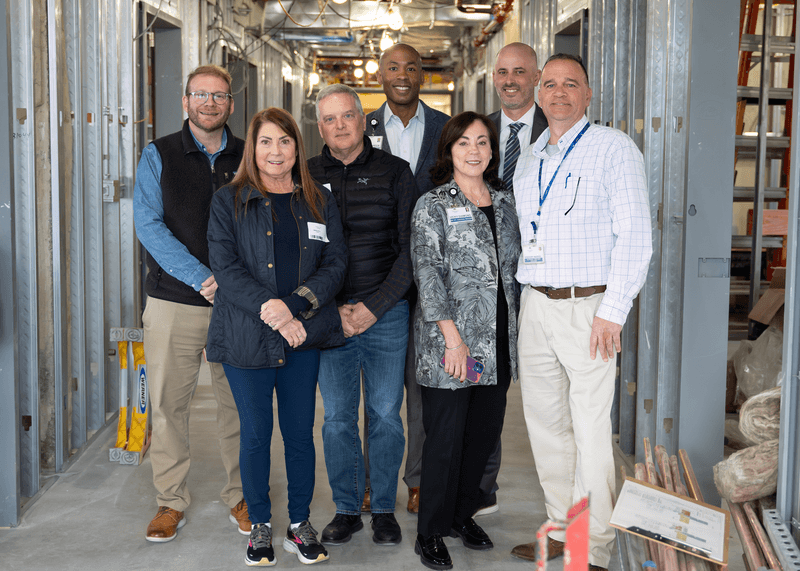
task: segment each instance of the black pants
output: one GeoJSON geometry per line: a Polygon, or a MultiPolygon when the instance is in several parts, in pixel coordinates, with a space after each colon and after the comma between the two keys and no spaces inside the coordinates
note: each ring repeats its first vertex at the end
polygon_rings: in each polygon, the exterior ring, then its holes
{"type": "Polygon", "coordinates": [[[482,500],[479,486],[489,457],[496,446],[502,427],[510,376],[501,374],[496,386],[472,386],[456,390],[422,387],[423,423],[427,437],[423,447],[418,533],[424,536],[437,534],[447,536],[453,524],[462,522],[473,515],[482,500]]]}

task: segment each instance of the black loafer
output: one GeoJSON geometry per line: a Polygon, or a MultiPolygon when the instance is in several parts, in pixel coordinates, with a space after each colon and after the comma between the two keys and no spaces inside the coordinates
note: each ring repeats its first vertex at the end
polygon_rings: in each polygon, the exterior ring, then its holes
{"type": "Polygon", "coordinates": [[[445,570],[452,569],[453,565],[446,546],[443,541],[441,535],[433,535],[426,538],[418,533],[415,546],[415,553],[419,555],[422,564],[430,569],[439,570],[445,570]]]}
{"type": "Polygon", "coordinates": [[[475,550],[488,550],[493,548],[493,544],[491,540],[483,530],[472,518],[468,518],[460,525],[453,525],[451,533],[451,537],[460,537],[465,547],[475,550]]]}
{"type": "Polygon", "coordinates": [[[371,525],[374,533],[373,537],[373,541],[380,545],[396,545],[400,543],[402,538],[401,529],[393,513],[373,513],[371,521],[371,525]]]}
{"type": "Polygon", "coordinates": [[[343,544],[351,539],[353,533],[363,529],[363,523],[360,515],[351,515],[336,513],[333,519],[324,529],[321,535],[321,542],[336,545],[343,544]]]}

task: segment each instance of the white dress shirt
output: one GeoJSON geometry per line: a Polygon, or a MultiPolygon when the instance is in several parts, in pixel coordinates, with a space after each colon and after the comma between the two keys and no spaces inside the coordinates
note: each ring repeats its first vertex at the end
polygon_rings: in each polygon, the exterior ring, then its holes
{"type": "Polygon", "coordinates": [[[423,106],[418,102],[416,113],[410,120],[407,126],[404,126],[401,119],[393,113],[387,103],[384,113],[384,122],[387,139],[392,154],[409,162],[412,173],[416,173],[417,161],[424,137],[425,123],[423,106]]]}
{"type": "Polygon", "coordinates": [[[524,154],[526,150],[531,144],[530,140],[533,120],[537,105],[534,103],[531,109],[527,112],[517,121],[512,120],[506,115],[504,110],[501,110],[500,117],[499,149],[500,151],[500,165],[499,178],[502,179],[503,175],[506,145],[510,134],[510,125],[517,122],[521,122],[525,125],[518,131],[518,137],[520,145],[520,153],[524,154]]]}
{"type": "Polygon", "coordinates": [[[516,277],[519,283],[557,288],[607,285],[607,289],[596,316],[620,324],[624,323],[633,301],[644,283],[652,250],[652,227],[642,154],[628,136],[617,129],[591,124],[566,158],[565,153],[588,121],[584,116],[558,142],[559,151],[550,157],[545,149],[550,135],[549,127],[520,158],[515,170],[514,189],[523,246],[535,237],[531,221],[537,224],[536,241],[544,246],[544,264],[524,264],[521,256],[516,277]],[[539,179],[541,165],[542,196],[552,178],[552,185],[538,216],[540,196],[539,179]]]}

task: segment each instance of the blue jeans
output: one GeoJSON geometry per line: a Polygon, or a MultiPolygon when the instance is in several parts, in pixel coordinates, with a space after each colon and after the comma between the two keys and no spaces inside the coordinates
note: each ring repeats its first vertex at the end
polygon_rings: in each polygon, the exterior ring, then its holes
{"type": "Polygon", "coordinates": [[[365,400],[369,418],[370,482],[371,513],[392,513],[395,509],[398,476],[404,453],[405,440],[403,424],[399,413],[404,397],[404,368],[408,335],[408,303],[402,299],[364,333],[346,339],[344,347],[322,351],[320,361],[319,385],[325,410],[322,432],[327,472],[337,513],[359,515],[365,487],[365,467],[358,427],[358,411],[360,399],[360,374],[363,369],[365,400]]]}
{"type": "Polygon", "coordinates": [[[278,368],[243,369],[223,364],[239,413],[241,426],[240,443],[240,466],[244,496],[252,523],[268,523],[271,519],[270,487],[269,482],[271,461],[270,452],[273,428],[273,391],[277,394],[279,423],[284,445],[287,477],[288,507],[291,522],[298,523],[309,519],[311,502],[315,483],[315,450],[313,440],[313,427],[315,414],[316,384],[320,355],[319,349],[295,352],[286,350],[286,365],[278,368]]]}

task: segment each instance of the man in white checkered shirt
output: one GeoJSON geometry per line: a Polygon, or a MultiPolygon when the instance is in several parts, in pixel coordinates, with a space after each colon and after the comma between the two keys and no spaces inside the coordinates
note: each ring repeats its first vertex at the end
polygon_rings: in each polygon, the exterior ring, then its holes
{"type": "MultiPolygon", "coordinates": [[[[523,286],[519,323],[519,365],[524,413],[549,519],[565,520],[569,507],[590,492],[590,570],[607,568],[614,534],[609,525],[615,481],[610,414],[622,325],[645,279],[652,250],[652,229],[642,155],[630,138],[619,130],[590,124],[584,115],[592,94],[584,64],[572,56],[557,53],[543,67],[539,99],[550,126],[520,158],[513,179],[523,247],[516,278],[523,286]]],[[[553,532],[547,545],[550,558],[563,553],[564,532],[553,532]]],[[[526,559],[532,551],[531,543],[515,547],[513,554],[526,559]]]]}

